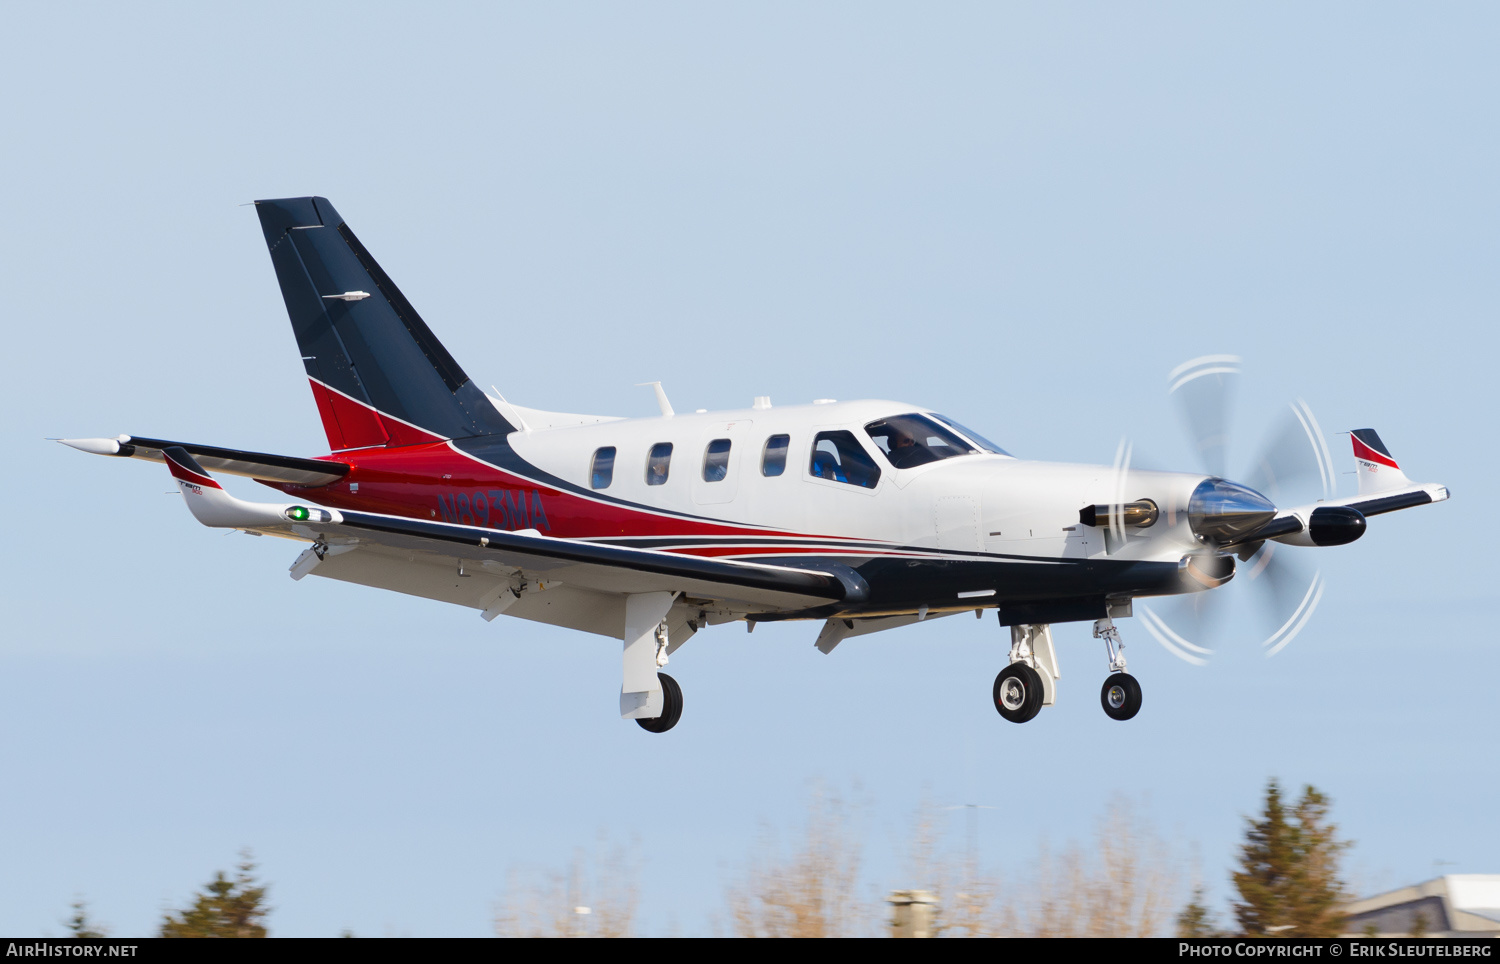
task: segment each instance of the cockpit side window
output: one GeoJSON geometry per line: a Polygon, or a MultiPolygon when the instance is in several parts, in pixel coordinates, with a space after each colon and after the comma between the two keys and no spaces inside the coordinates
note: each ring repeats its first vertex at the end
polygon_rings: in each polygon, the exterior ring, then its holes
{"type": "Polygon", "coordinates": [[[933,419],[920,414],[912,413],[879,420],[866,425],[865,430],[895,468],[906,469],[953,457],[978,453],[978,449],[960,436],[933,419]]]}
{"type": "Polygon", "coordinates": [[[880,478],[881,471],[850,431],[829,431],[816,434],[814,442],[809,470],[812,477],[832,480],[873,489],[877,486],[880,478]]]}

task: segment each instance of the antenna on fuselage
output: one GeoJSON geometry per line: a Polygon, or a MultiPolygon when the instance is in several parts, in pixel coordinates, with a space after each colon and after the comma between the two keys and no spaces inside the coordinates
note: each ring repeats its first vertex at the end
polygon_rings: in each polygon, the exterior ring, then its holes
{"type": "Polygon", "coordinates": [[[655,381],[644,383],[637,383],[636,387],[653,387],[662,417],[672,417],[675,413],[669,401],[660,381],[655,381]]]}

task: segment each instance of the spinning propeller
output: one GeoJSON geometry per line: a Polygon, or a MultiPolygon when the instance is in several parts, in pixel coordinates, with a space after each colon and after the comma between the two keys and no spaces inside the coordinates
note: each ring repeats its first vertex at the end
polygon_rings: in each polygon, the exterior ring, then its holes
{"type": "MultiPolygon", "coordinates": [[[[1306,403],[1299,399],[1283,412],[1257,457],[1241,476],[1245,484],[1226,480],[1230,437],[1228,425],[1234,383],[1240,372],[1240,358],[1230,355],[1207,355],[1182,364],[1169,374],[1169,390],[1203,468],[1213,479],[1199,486],[1186,510],[1193,530],[1204,546],[1188,559],[1187,574],[1207,587],[1219,586],[1231,578],[1251,588],[1238,594],[1252,596],[1266,626],[1260,645],[1268,657],[1280,652],[1306,625],[1322,599],[1325,582],[1319,569],[1294,558],[1288,547],[1266,539],[1277,534],[1277,503],[1287,507],[1330,497],[1336,485],[1332,460],[1317,421],[1306,403]]],[[[1206,591],[1138,606],[1144,625],[1167,650],[1188,662],[1203,666],[1212,652],[1206,642],[1223,636],[1230,602],[1226,592],[1206,591]]],[[[1131,445],[1123,441],[1115,459],[1116,492],[1121,504],[1128,485],[1131,445]]]]}

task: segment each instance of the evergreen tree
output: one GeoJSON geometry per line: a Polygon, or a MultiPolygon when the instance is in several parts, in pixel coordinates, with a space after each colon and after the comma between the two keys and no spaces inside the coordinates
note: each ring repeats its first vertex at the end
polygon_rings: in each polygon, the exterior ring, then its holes
{"type": "Polygon", "coordinates": [[[195,897],[193,905],[176,914],[167,914],[163,920],[160,936],[166,938],[218,937],[223,938],[264,938],[268,934],[263,922],[270,909],[265,904],[266,887],[254,881],[255,866],[248,851],[242,853],[235,878],[230,881],[222,871],[195,897]]]}
{"type": "Polygon", "coordinates": [[[1305,789],[1295,811],[1299,865],[1293,883],[1291,909],[1292,937],[1336,937],[1342,930],[1346,919],[1340,908],[1349,902],[1350,897],[1339,875],[1339,862],[1349,843],[1338,840],[1335,826],[1328,822],[1329,802],[1327,798],[1309,785],[1305,789]]]}
{"type": "Polygon", "coordinates": [[[1249,819],[1239,867],[1232,877],[1240,898],[1233,909],[1243,936],[1274,937],[1336,937],[1344,921],[1338,907],[1348,899],[1339,875],[1339,858],[1349,843],[1338,841],[1335,827],[1328,822],[1329,801],[1310,785],[1289,814],[1278,783],[1273,779],[1268,784],[1265,807],[1260,819],[1249,819]]]}
{"type": "Polygon", "coordinates": [[[1220,936],[1212,913],[1205,904],[1204,888],[1200,885],[1194,888],[1192,900],[1179,914],[1176,921],[1176,933],[1179,938],[1206,938],[1220,936]]]}
{"type": "Polygon", "coordinates": [[[69,931],[74,938],[87,939],[108,937],[107,932],[104,928],[89,917],[85,901],[80,897],[72,903],[73,915],[65,923],[69,931]]]}
{"type": "Polygon", "coordinates": [[[1233,882],[1241,900],[1234,904],[1234,913],[1243,935],[1266,936],[1277,933],[1286,926],[1285,891],[1293,871],[1292,829],[1287,822],[1279,784],[1273,779],[1268,786],[1264,813],[1260,821],[1250,820],[1246,833],[1246,841],[1241,847],[1241,869],[1233,874],[1233,882]]]}

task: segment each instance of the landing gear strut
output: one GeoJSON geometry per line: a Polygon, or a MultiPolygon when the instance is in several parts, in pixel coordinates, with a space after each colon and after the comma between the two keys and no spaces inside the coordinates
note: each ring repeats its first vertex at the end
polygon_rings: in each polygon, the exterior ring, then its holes
{"type": "Polygon", "coordinates": [[[670,646],[667,616],[677,595],[669,592],[632,594],[626,598],[620,710],[622,718],[636,720],[646,731],[660,733],[671,729],[680,719],[683,703],[681,689],[672,677],[659,671],[667,663],[670,646]]]}
{"type": "Polygon", "coordinates": [[[1106,714],[1113,719],[1122,721],[1132,719],[1139,711],[1142,704],[1141,688],[1137,680],[1126,672],[1126,662],[1118,630],[1114,626],[1111,618],[1096,620],[1093,636],[1104,640],[1111,674],[1105,681],[1101,690],[1101,704],[1106,714]]]}

